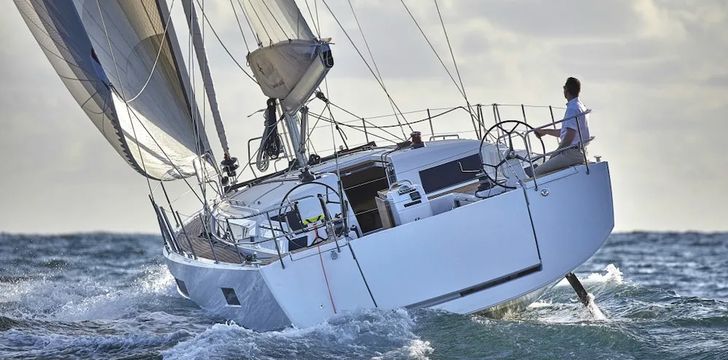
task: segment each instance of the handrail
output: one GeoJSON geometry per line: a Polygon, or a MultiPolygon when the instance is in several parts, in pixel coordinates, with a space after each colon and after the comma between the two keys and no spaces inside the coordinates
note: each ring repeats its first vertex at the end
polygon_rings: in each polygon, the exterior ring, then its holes
{"type": "MultiPolygon", "coordinates": [[[[235,248],[240,264],[245,264],[250,260],[243,257],[241,250],[250,247],[266,243],[273,242],[275,247],[276,255],[282,266],[285,270],[285,265],[282,258],[291,252],[283,252],[279,245],[278,240],[287,239],[307,233],[314,230],[310,225],[298,230],[284,229],[282,225],[274,226],[273,215],[279,215],[280,211],[292,207],[299,201],[312,198],[318,198],[317,202],[322,208],[324,226],[327,234],[327,241],[332,240],[336,241],[336,247],[340,250],[336,228],[337,224],[342,222],[343,218],[332,218],[328,209],[326,200],[319,193],[319,197],[312,195],[306,195],[299,198],[287,200],[283,205],[270,207],[266,209],[250,209],[257,211],[252,214],[239,217],[224,217],[220,219],[212,214],[205,216],[201,213],[189,217],[200,221],[205,239],[208,243],[213,259],[216,263],[221,261],[215,249],[215,244],[227,246],[235,248]],[[248,228],[244,225],[232,223],[231,220],[245,220],[247,219],[254,220],[257,227],[269,230],[271,237],[266,237],[261,240],[242,242],[247,239],[253,240],[257,237],[262,237],[257,234],[246,237],[236,237],[233,227],[248,228]]],[[[185,238],[190,242],[184,224],[179,231],[184,233],[185,238]]],[[[194,254],[194,247],[189,242],[190,250],[196,259],[200,255],[194,254]]],[[[183,248],[171,250],[183,255],[183,248]]],[[[181,216],[176,214],[181,220],[181,216]]]]}
{"type": "MultiPolygon", "coordinates": [[[[390,114],[366,117],[361,117],[352,115],[355,119],[347,120],[337,120],[337,125],[355,130],[362,133],[367,142],[373,136],[396,143],[402,140],[397,140],[387,139],[386,135],[380,136],[372,131],[378,130],[389,133],[385,130],[404,126],[398,123],[385,123],[375,124],[372,120],[379,119],[394,118],[396,114],[390,114]]],[[[491,104],[473,104],[476,109],[475,115],[478,121],[478,125],[484,128],[485,122],[483,108],[491,107],[493,109],[495,124],[501,120],[500,111],[504,109],[511,109],[518,110],[525,115],[526,109],[541,109],[548,110],[549,113],[553,113],[553,109],[565,109],[562,107],[557,107],[545,105],[513,104],[502,104],[495,103],[491,104]]],[[[411,125],[427,122],[429,123],[430,134],[436,138],[433,122],[436,118],[444,116],[457,110],[461,110],[470,113],[464,106],[457,106],[453,107],[430,108],[405,112],[410,114],[419,113],[426,113],[425,117],[407,122],[411,125]],[[441,111],[433,115],[432,111],[441,111]]],[[[331,119],[322,115],[310,114],[310,116],[329,123],[331,119]]],[[[473,131],[479,139],[483,134],[478,134],[478,129],[473,131]]],[[[469,115],[466,119],[472,119],[469,115]]]]}

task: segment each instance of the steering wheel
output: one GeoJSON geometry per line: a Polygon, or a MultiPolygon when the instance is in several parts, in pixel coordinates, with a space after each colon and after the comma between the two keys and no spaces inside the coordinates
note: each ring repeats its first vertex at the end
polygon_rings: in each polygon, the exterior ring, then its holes
{"type": "MultiPolygon", "coordinates": [[[[328,199],[329,189],[342,203],[343,199],[341,194],[335,189],[331,186],[322,182],[314,181],[309,182],[305,182],[298,184],[289,190],[283,197],[279,206],[277,219],[282,219],[284,214],[290,210],[288,209],[294,210],[291,205],[285,205],[286,201],[293,191],[301,187],[310,185],[319,186],[326,188],[326,198],[328,199]],[[284,209],[286,210],[284,213],[284,209]]],[[[316,238],[312,244],[306,246],[309,247],[315,245],[319,239],[324,239],[319,235],[317,227],[315,231],[316,238]]],[[[346,225],[346,214],[342,214],[342,220],[346,225]]],[[[289,234],[287,231],[284,235],[288,238],[289,234]]],[[[333,234],[327,234],[327,238],[328,236],[337,236],[333,234]]],[[[334,221],[333,217],[328,221],[334,221]]],[[[334,226],[334,231],[336,234],[336,229],[334,226]]]]}
{"type": "MultiPolygon", "coordinates": [[[[516,154],[513,145],[514,138],[520,139],[530,152],[530,143],[527,133],[533,131],[534,127],[522,121],[516,120],[505,120],[497,123],[488,129],[485,133],[480,143],[479,154],[482,165],[494,169],[495,179],[490,176],[488,172],[484,172],[486,177],[495,185],[508,189],[513,189],[514,187],[505,185],[505,181],[498,181],[499,168],[505,164],[511,159],[518,159],[527,163],[529,158],[525,158],[516,154]],[[498,150],[499,162],[495,164],[486,163],[483,158],[482,154],[482,150],[485,140],[490,136],[496,137],[496,147],[503,140],[507,140],[508,151],[504,157],[499,148],[498,150]],[[498,136],[491,133],[497,131],[502,135],[498,136]]],[[[546,154],[545,145],[542,138],[537,137],[539,143],[543,154],[546,154]]],[[[541,156],[530,162],[535,164],[540,161],[540,165],[545,161],[545,157],[541,156]]]]}

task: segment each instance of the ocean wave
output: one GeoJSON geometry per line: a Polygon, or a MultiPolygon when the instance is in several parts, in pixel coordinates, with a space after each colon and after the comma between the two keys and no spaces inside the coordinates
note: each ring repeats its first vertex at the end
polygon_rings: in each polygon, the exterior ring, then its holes
{"type": "Polygon", "coordinates": [[[189,337],[190,333],[185,330],[179,330],[166,334],[159,335],[148,333],[132,333],[117,335],[89,335],[49,333],[45,330],[33,331],[18,331],[13,329],[2,333],[2,340],[13,345],[6,348],[7,354],[14,353],[19,354],[23,358],[43,357],[48,358],[107,358],[115,356],[131,356],[139,352],[148,354],[150,349],[171,345],[189,337]]]}
{"type": "Polygon", "coordinates": [[[231,322],[224,324],[215,324],[193,338],[180,343],[162,353],[165,357],[177,359],[219,358],[253,358],[257,359],[304,358],[314,359],[325,358],[366,358],[379,357],[383,359],[389,359],[396,354],[424,358],[432,351],[432,346],[413,333],[414,321],[408,312],[402,309],[389,311],[375,310],[364,310],[336,316],[325,323],[303,329],[293,328],[261,333],[246,329],[231,322]]]}
{"type": "Polygon", "coordinates": [[[133,282],[130,287],[119,289],[99,285],[94,295],[67,302],[55,312],[56,318],[68,321],[106,319],[116,319],[147,310],[161,301],[164,296],[170,297],[177,296],[172,276],[163,265],[151,265],[142,268],[142,276],[133,282]]]}
{"type": "Polygon", "coordinates": [[[0,316],[0,332],[2,331],[6,331],[13,328],[17,327],[21,325],[21,322],[8,317],[2,316],[0,316]]]}

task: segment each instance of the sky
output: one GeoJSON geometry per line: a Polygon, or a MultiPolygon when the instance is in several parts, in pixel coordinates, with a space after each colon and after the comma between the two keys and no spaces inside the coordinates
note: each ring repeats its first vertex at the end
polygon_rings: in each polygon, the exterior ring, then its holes
{"type": "MultiPolygon", "coordinates": [[[[582,79],[581,101],[593,111],[589,126],[595,138],[588,151],[609,162],[615,209],[615,231],[728,231],[728,163],[724,138],[728,131],[728,2],[721,0],[631,0],[597,1],[535,0],[509,1],[438,1],[466,92],[471,103],[527,104],[565,106],[561,87],[568,75],[582,79]]],[[[51,67],[12,2],[3,0],[0,4],[0,152],[0,232],[45,233],[90,231],[155,232],[159,230],[147,196],[147,182],[120,158],[78,106],[51,67]]],[[[388,91],[403,111],[464,105],[464,100],[399,1],[351,1],[388,91]]],[[[361,116],[391,113],[391,108],[378,84],[320,0],[307,0],[323,37],[332,37],[335,65],[327,77],[329,99],[361,116]]],[[[234,156],[247,157],[247,139],[262,134],[262,117],[250,114],[264,107],[265,98],[255,84],[243,76],[222,47],[209,35],[206,45],[221,111],[234,156]]],[[[205,9],[210,21],[236,59],[243,64],[246,48],[228,1],[208,1],[205,9]]],[[[454,76],[454,69],[434,2],[407,0],[406,4],[454,76]]],[[[366,48],[347,1],[329,0],[330,7],[362,53],[366,48]]],[[[324,126],[313,135],[320,152],[341,144],[332,142],[331,129],[324,126]]],[[[179,5],[169,0],[184,53],[186,28],[179,5]]],[[[180,183],[168,186],[180,208],[194,206],[180,183]]],[[[441,130],[470,123],[462,117],[435,124],[441,130]]],[[[530,122],[548,121],[542,110],[529,111],[530,122]]],[[[351,143],[364,142],[361,134],[347,133],[351,143]]],[[[303,1],[299,3],[306,18],[309,14],[303,1]]],[[[214,147],[216,143],[213,131],[207,131],[214,147]]]]}

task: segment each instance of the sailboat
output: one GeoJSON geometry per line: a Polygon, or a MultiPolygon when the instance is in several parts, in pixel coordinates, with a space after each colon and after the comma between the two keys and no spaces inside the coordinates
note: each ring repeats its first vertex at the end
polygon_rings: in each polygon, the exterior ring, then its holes
{"type": "MultiPolygon", "coordinates": [[[[586,138],[578,145],[585,162],[534,179],[527,174],[550,155],[527,121],[524,104],[522,120],[500,119],[504,105],[469,104],[424,117],[416,123],[426,126],[442,114],[458,112],[473,129],[463,134],[434,134],[425,140],[388,94],[398,125],[376,126],[362,117],[356,125],[309,112],[309,103],[319,100],[329,111],[333,105],[319,86],[335,63],[331,40],[315,35],[294,0],[245,0],[231,5],[250,30],[257,47],[240,61],[268,99],[263,115],[264,135],[250,140],[247,161],[239,161],[230,153],[199,24],[207,20],[195,0],[86,1],[14,0],[24,20],[68,90],[109,143],[130,166],[148,180],[150,201],[164,241],[160,249],[180,295],[207,310],[255,331],[310,326],[340,314],[364,309],[433,308],[460,314],[476,313],[515,302],[528,302],[590,258],[603,245],[614,225],[612,198],[608,162],[587,159],[586,138]],[[323,120],[338,128],[346,126],[366,134],[365,144],[337,148],[321,156],[311,149],[311,120],[323,120]],[[176,1],[183,6],[191,42],[203,82],[203,90],[195,88],[169,13],[176,1]],[[200,200],[200,208],[186,217],[173,207],[164,184],[171,181],[184,182],[200,200]],[[222,149],[222,160],[214,156],[194,92],[204,91],[222,149]],[[369,141],[375,130],[408,130],[410,134],[383,144],[369,141]],[[246,180],[239,178],[244,169],[259,170],[246,180]],[[484,112],[494,113],[493,125],[486,125],[484,112]]],[[[551,119],[538,126],[555,126],[567,119],[555,119],[551,107],[543,107],[551,112],[551,119]]]]}

